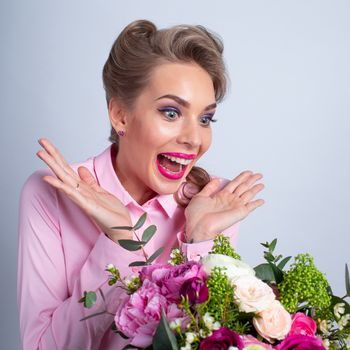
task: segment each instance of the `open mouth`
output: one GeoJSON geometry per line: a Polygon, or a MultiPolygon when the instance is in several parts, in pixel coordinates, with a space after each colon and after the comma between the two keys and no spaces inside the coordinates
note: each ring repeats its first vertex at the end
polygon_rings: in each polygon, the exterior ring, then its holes
{"type": "Polygon", "coordinates": [[[186,158],[177,156],[173,153],[162,153],[157,155],[157,165],[158,169],[162,175],[169,179],[176,180],[183,176],[189,163],[195,158],[191,155],[186,156],[186,158]]]}

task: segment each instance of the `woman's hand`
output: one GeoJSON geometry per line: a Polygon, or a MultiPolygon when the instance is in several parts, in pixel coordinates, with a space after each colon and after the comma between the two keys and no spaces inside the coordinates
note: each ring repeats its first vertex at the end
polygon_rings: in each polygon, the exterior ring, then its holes
{"type": "Polygon", "coordinates": [[[88,169],[84,167],[78,167],[78,174],[70,167],[58,150],[47,139],[40,139],[39,143],[44,149],[37,152],[38,157],[47,164],[57,177],[51,176],[44,176],[43,180],[64,193],[75,203],[89,216],[90,216],[99,227],[105,233],[115,242],[119,239],[131,239],[132,235],[130,231],[122,230],[118,231],[110,228],[114,226],[132,226],[130,215],[127,209],[120,200],[99,186],[95,179],[88,169]]]}
{"type": "Polygon", "coordinates": [[[224,230],[243,219],[255,209],[264,204],[263,199],[253,200],[257,193],[264,189],[264,184],[254,184],[263,177],[261,174],[254,174],[250,171],[245,171],[231,181],[221,190],[217,191],[221,180],[217,178],[212,180],[197,194],[192,198],[185,210],[186,222],[186,236],[188,241],[196,242],[214,238],[216,234],[220,233],[224,230]]]}

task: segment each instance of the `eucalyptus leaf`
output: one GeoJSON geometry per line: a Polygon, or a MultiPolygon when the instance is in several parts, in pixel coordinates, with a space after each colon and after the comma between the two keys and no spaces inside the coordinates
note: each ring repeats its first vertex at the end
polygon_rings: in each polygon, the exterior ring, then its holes
{"type": "Polygon", "coordinates": [[[127,266],[131,267],[142,266],[146,266],[147,264],[147,262],[143,261],[136,261],[131,263],[127,266]]]}
{"type": "Polygon", "coordinates": [[[147,227],[143,233],[142,237],[142,241],[146,242],[147,243],[152,238],[155,233],[157,229],[155,225],[150,225],[152,226],[147,227]]]}
{"type": "Polygon", "coordinates": [[[133,227],[129,226],[113,226],[115,227],[111,227],[111,229],[120,230],[125,230],[132,231],[133,229],[133,227]]]}
{"type": "Polygon", "coordinates": [[[274,261],[275,258],[274,257],[270,252],[265,252],[264,257],[267,261],[272,261],[270,262],[274,261]]]}
{"type": "Polygon", "coordinates": [[[283,269],[287,263],[288,263],[291,258],[291,256],[288,256],[281,260],[277,266],[279,269],[283,270],[283,269]]]}
{"type": "Polygon", "coordinates": [[[147,242],[122,239],[123,240],[118,240],[118,243],[125,249],[129,251],[136,251],[141,249],[141,247],[147,242]]]}
{"type": "Polygon", "coordinates": [[[256,273],[256,277],[257,277],[262,280],[268,282],[274,281],[275,279],[275,277],[273,271],[271,267],[268,263],[264,263],[255,267],[254,269],[256,273]]]}
{"type": "Polygon", "coordinates": [[[275,238],[269,245],[269,251],[272,253],[274,250],[276,246],[277,242],[277,238],[275,238]]]}
{"type": "Polygon", "coordinates": [[[152,262],[164,251],[164,247],[161,247],[155,251],[147,260],[147,264],[153,263],[152,262]]]}
{"type": "Polygon", "coordinates": [[[136,230],[143,226],[143,225],[145,222],[147,217],[147,213],[144,213],[138,220],[136,224],[134,225],[133,229],[136,230]]]}
{"type": "Polygon", "coordinates": [[[269,247],[269,243],[267,242],[265,243],[260,243],[263,247],[268,248],[269,247]]]}
{"type": "Polygon", "coordinates": [[[350,297],[350,281],[348,265],[346,263],[345,266],[345,283],[347,296],[350,297]]]}
{"type": "Polygon", "coordinates": [[[283,271],[280,269],[274,264],[269,262],[269,266],[270,265],[274,275],[274,280],[276,283],[277,284],[281,283],[283,280],[283,271]]]}
{"type": "Polygon", "coordinates": [[[88,292],[84,291],[84,296],[78,301],[81,302],[82,302],[85,308],[91,308],[96,301],[96,293],[92,291],[88,292]]]}
{"type": "Polygon", "coordinates": [[[156,350],[178,350],[178,347],[175,335],[173,333],[170,328],[165,315],[164,310],[162,310],[162,316],[153,339],[153,349],[156,350]]]}

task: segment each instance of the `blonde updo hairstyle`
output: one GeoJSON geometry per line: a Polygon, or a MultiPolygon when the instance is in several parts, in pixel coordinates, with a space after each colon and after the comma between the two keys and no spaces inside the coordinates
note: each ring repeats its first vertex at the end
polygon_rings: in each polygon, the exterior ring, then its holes
{"type": "MultiPolygon", "coordinates": [[[[223,56],[223,43],[219,37],[202,26],[198,25],[178,25],[165,29],[158,30],[154,24],[147,20],[137,20],[125,27],[113,44],[107,60],[103,69],[103,81],[108,105],[111,98],[116,98],[131,109],[135,100],[147,86],[154,68],[165,62],[193,62],[199,65],[211,76],[215,93],[216,102],[221,102],[226,93],[227,85],[227,79],[223,56]]],[[[186,178],[186,184],[182,185],[175,195],[177,201],[180,205],[186,206],[192,196],[203,188],[210,180],[209,174],[202,168],[194,166],[186,178]]],[[[120,138],[112,127],[109,139],[117,148],[120,138]]]]}

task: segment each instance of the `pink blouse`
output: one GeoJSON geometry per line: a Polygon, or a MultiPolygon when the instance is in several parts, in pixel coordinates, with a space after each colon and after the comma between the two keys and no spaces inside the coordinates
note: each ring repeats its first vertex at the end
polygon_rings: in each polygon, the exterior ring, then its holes
{"type": "MultiPolygon", "coordinates": [[[[129,263],[140,259],[139,252],[129,252],[111,240],[91,221],[87,215],[67,197],[43,181],[43,175],[48,174],[50,170],[41,170],[31,175],[24,186],[21,196],[19,222],[18,272],[18,287],[17,296],[19,309],[20,327],[23,349],[64,350],[110,349],[116,350],[121,349],[129,342],[109,330],[114,318],[110,315],[106,314],[80,322],[83,317],[106,309],[110,312],[115,312],[120,298],[120,289],[107,286],[108,273],[104,270],[107,264],[112,263],[119,268],[122,277],[132,273],[129,263]],[[90,309],[86,309],[78,301],[85,291],[96,291],[101,288],[105,296],[105,305],[98,292],[97,303],[90,309]]],[[[170,250],[178,245],[189,259],[197,259],[211,249],[212,240],[197,243],[187,244],[182,240],[185,219],[183,209],[177,205],[172,195],[159,195],[140,206],[122,186],[113,169],[110,146],[100,155],[89,159],[82,163],[73,165],[74,170],[82,165],[88,168],[95,176],[100,186],[119,198],[128,209],[134,224],[143,213],[147,212],[147,219],[144,228],[151,224],[157,225],[157,231],[145,248],[147,253],[152,253],[163,245],[166,249],[156,261],[160,262],[168,260],[170,250]]],[[[225,231],[235,246],[238,230],[238,224],[225,231]]]]}

